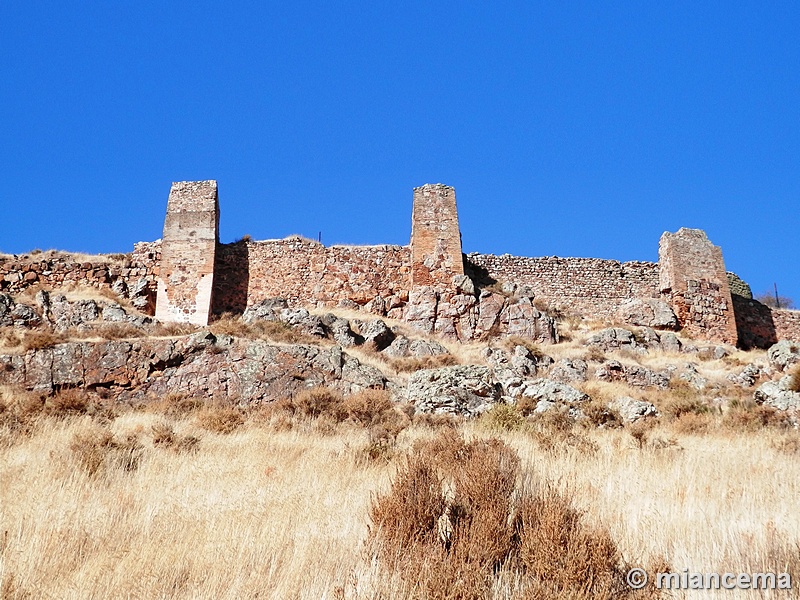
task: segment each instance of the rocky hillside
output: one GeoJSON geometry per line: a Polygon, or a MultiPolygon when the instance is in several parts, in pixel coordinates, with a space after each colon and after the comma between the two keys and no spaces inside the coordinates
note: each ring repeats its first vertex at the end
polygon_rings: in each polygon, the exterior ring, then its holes
{"type": "Polygon", "coordinates": [[[140,405],[172,395],[249,405],[290,398],[304,389],[325,386],[347,395],[367,389],[387,389],[395,402],[412,404],[417,412],[475,416],[499,404],[516,405],[524,414],[561,413],[577,420],[589,419],[600,426],[609,421],[631,422],[645,418],[658,418],[663,412],[725,410],[731,406],[762,405],[796,426],[800,391],[800,343],[784,341],[765,351],[743,352],[732,347],[702,345],[673,332],[644,327],[590,328],[575,319],[556,320],[542,313],[543,335],[536,339],[509,337],[470,345],[446,344],[422,335],[405,324],[389,320],[354,318],[342,313],[316,314],[290,307],[282,299],[270,299],[249,308],[241,317],[224,317],[207,328],[162,325],[110,298],[40,291],[33,297],[0,296],[0,383],[48,395],[70,388],[81,388],[107,402],[140,405]]]}

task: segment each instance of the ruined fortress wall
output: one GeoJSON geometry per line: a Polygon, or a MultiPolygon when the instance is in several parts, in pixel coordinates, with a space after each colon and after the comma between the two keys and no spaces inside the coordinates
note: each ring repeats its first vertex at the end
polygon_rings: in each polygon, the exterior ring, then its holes
{"type": "Polygon", "coordinates": [[[71,285],[89,286],[99,289],[110,289],[122,297],[128,297],[133,293],[150,300],[140,305],[142,309],[153,314],[155,303],[156,280],[160,257],[159,242],[137,244],[133,253],[107,256],[101,255],[90,257],[55,251],[29,255],[0,257],[0,293],[19,294],[31,287],[40,287],[46,289],[55,289],[71,285]]]}
{"type": "Polygon", "coordinates": [[[407,301],[410,287],[410,251],[408,247],[389,245],[367,246],[326,246],[297,236],[285,239],[251,242],[241,242],[219,246],[216,270],[217,281],[214,294],[214,312],[241,311],[244,307],[272,297],[284,297],[294,306],[357,306],[376,313],[399,317],[397,310],[407,301]]]}
{"type": "Polygon", "coordinates": [[[217,181],[206,181],[178,182],[172,184],[169,197],[161,247],[161,261],[157,282],[158,288],[156,310],[156,318],[163,321],[186,322],[202,325],[207,324],[211,310],[216,248],[218,244],[219,214],[217,181]]]}
{"type": "Polygon", "coordinates": [[[721,249],[710,242],[704,231],[697,229],[681,228],[677,233],[664,232],[659,243],[660,292],[670,298],[670,303],[678,318],[678,322],[687,334],[693,337],[736,345],[739,336],[729,283],[721,249]]]}
{"type": "Polygon", "coordinates": [[[733,303],[740,346],[747,348],[760,347],[765,348],[782,339],[794,340],[800,342],[800,311],[791,310],[773,309],[755,300],[737,295],[733,295],[733,303]]]}
{"type": "Polygon", "coordinates": [[[659,267],[657,263],[647,262],[628,262],[600,259],[548,257],[534,258],[472,253],[467,256],[468,262],[477,267],[479,278],[489,278],[498,282],[507,282],[528,286],[536,296],[555,308],[579,314],[590,319],[613,319],[621,303],[632,298],[658,298],[659,267]]]}
{"type": "Polygon", "coordinates": [[[453,275],[464,275],[460,229],[458,219],[455,192],[454,188],[440,184],[428,184],[414,189],[413,199],[411,245],[411,274],[413,288],[430,287],[441,289],[449,289],[453,282],[453,275]]]}

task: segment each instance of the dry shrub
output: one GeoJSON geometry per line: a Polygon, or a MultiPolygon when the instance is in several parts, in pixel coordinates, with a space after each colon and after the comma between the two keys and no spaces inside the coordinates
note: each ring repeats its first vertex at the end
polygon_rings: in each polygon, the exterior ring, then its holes
{"type": "Polygon", "coordinates": [[[582,405],[581,409],[587,418],[582,422],[595,427],[612,428],[617,428],[622,426],[622,419],[618,413],[601,402],[593,400],[582,405]]]}
{"type": "Polygon", "coordinates": [[[672,421],[671,426],[674,431],[680,434],[699,434],[706,433],[711,427],[713,420],[713,416],[708,412],[684,412],[672,421]]]}
{"type": "Polygon", "coordinates": [[[519,336],[507,336],[502,342],[504,347],[509,351],[513,351],[516,346],[522,346],[528,350],[534,358],[542,358],[544,354],[539,347],[533,340],[519,336]]]}
{"type": "Polygon", "coordinates": [[[423,427],[436,430],[441,429],[455,429],[459,424],[463,422],[463,417],[448,414],[420,413],[413,414],[412,421],[415,426],[419,427],[423,427]]]}
{"type": "Polygon", "coordinates": [[[771,444],[773,448],[779,452],[792,456],[800,456],[800,434],[795,431],[791,431],[782,436],[772,440],[771,444]]]}
{"type": "Polygon", "coordinates": [[[442,354],[419,357],[390,358],[386,359],[387,364],[397,373],[410,373],[425,369],[435,369],[459,364],[457,359],[453,354],[442,354]]]}
{"type": "Polygon", "coordinates": [[[348,396],[343,402],[342,407],[348,419],[368,429],[370,440],[370,447],[369,454],[374,454],[380,457],[387,457],[398,434],[410,424],[410,416],[390,400],[388,390],[368,389],[348,396]]]}
{"type": "Polygon", "coordinates": [[[642,419],[630,425],[627,430],[633,439],[638,449],[641,450],[645,448],[649,440],[650,435],[654,427],[654,422],[650,419],[642,419]]]}
{"type": "Polygon", "coordinates": [[[516,399],[516,407],[519,412],[524,416],[529,416],[534,414],[538,401],[535,399],[527,396],[523,396],[516,399]]]}
{"type": "Polygon", "coordinates": [[[19,389],[11,388],[2,388],[0,395],[0,432],[2,436],[0,440],[5,444],[11,444],[33,433],[40,416],[45,412],[45,396],[19,389]]]}
{"type": "Polygon", "coordinates": [[[145,337],[148,333],[142,329],[130,323],[104,323],[96,328],[96,333],[101,337],[105,339],[112,340],[134,338],[145,337]]]}
{"type": "Polygon", "coordinates": [[[565,498],[549,487],[545,487],[540,493],[525,497],[521,503],[518,524],[519,531],[520,559],[530,577],[534,580],[529,595],[553,598],[615,599],[629,597],[632,593],[625,581],[625,569],[615,544],[607,530],[589,528],[583,523],[582,514],[573,508],[565,498]]]}
{"type": "Polygon", "coordinates": [[[478,421],[479,424],[491,430],[512,431],[517,431],[525,428],[527,422],[524,416],[517,406],[502,404],[496,404],[487,411],[481,415],[478,421]]]}
{"type": "Polygon", "coordinates": [[[168,323],[162,323],[158,322],[152,327],[150,335],[157,337],[172,337],[188,335],[194,333],[199,330],[197,326],[189,323],[176,323],[172,322],[168,323]]]}
{"type": "Polygon", "coordinates": [[[16,348],[22,344],[23,340],[18,330],[12,327],[2,327],[0,330],[0,347],[8,349],[16,348]]]}
{"type": "Polygon", "coordinates": [[[766,428],[785,428],[789,426],[784,414],[772,407],[756,404],[753,400],[732,402],[729,409],[722,418],[722,426],[737,432],[746,431],[751,432],[766,428]]]}
{"type": "Polygon", "coordinates": [[[232,433],[244,423],[244,418],[242,411],[232,406],[228,406],[221,404],[214,404],[200,410],[196,415],[196,421],[198,425],[207,430],[215,433],[226,434],[232,433]]]}
{"type": "Polygon", "coordinates": [[[710,412],[709,407],[703,403],[697,393],[696,391],[690,395],[672,395],[663,403],[661,412],[672,420],[676,420],[687,414],[706,414],[710,412]]]}
{"type": "Polygon", "coordinates": [[[455,432],[447,431],[430,441],[418,442],[387,493],[375,499],[371,507],[370,547],[380,561],[390,572],[399,576],[418,598],[473,600],[485,599],[503,576],[516,582],[516,597],[537,598],[627,598],[633,596],[624,579],[625,566],[607,530],[586,528],[581,515],[563,498],[548,488],[537,494],[529,487],[519,488],[520,460],[515,451],[497,439],[466,442],[455,432]]]}
{"type": "Polygon", "coordinates": [[[89,407],[90,401],[88,396],[85,390],[77,388],[64,388],[54,393],[51,397],[46,399],[44,409],[47,414],[53,416],[64,416],[85,413],[89,407]]]}
{"type": "Polygon", "coordinates": [[[305,417],[312,418],[318,418],[324,415],[331,417],[337,422],[343,421],[346,417],[346,411],[343,405],[343,398],[340,393],[323,385],[303,390],[291,399],[286,405],[294,414],[305,417]]]}
{"type": "Polygon", "coordinates": [[[273,321],[259,320],[246,324],[241,318],[230,313],[225,313],[210,325],[211,333],[227,335],[234,337],[293,344],[304,343],[318,343],[319,339],[306,334],[286,323],[273,321]]]}
{"type": "Polygon", "coordinates": [[[152,425],[151,429],[152,439],[154,446],[171,449],[177,452],[188,452],[195,451],[199,442],[198,438],[190,435],[186,436],[181,436],[175,433],[172,427],[167,423],[160,423],[152,425]]]}
{"type": "Polygon", "coordinates": [[[30,350],[35,350],[51,348],[58,344],[67,341],[64,335],[45,330],[29,330],[24,333],[22,341],[22,349],[24,353],[30,350]]]}
{"type": "Polygon", "coordinates": [[[560,452],[571,448],[583,454],[594,454],[598,448],[597,444],[582,433],[575,431],[576,422],[569,414],[567,410],[559,409],[552,409],[542,413],[534,414],[533,418],[529,420],[529,431],[532,438],[544,452],[560,452]]]}
{"type": "Polygon", "coordinates": [[[129,472],[138,468],[143,452],[143,448],[135,435],[130,435],[122,439],[115,439],[111,431],[104,427],[97,426],[87,431],[76,433],[70,445],[70,449],[73,455],[90,476],[94,476],[115,470],[129,472]]]}
{"type": "Polygon", "coordinates": [[[800,363],[796,363],[790,372],[791,378],[789,386],[789,391],[800,392],[800,363]]]}
{"type": "Polygon", "coordinates": [[[584,355],[583,359],[588,362],[605,362],[606,358],[605,354],[599,347],[595,346],[590,346],[584,355]]]}
{"type": "Polygon", "coordinates": [[[177,418],[185,417],[193,414],[203,407],[204,403],[201,399],[194,397],[188,397],[184,393],[176,392],[171,392],[152,401],[147,404],[147,409],[152,412],[163,414],[170,417],[177,418]]]}

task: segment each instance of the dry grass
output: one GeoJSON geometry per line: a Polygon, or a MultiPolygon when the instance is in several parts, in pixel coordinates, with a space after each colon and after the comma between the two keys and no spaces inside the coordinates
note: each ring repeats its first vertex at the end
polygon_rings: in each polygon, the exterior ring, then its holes
{"type": "MultiPolygon", "coordinates": [[[[4,390],[1,413],[37,419],[32,430],[16,429],[13,443],[0,445],[0,533],[0,572],[0,586],[6,597],[227,598],[258,597],[310,599],[328,598],[404,600],[422,596],[421,582],[464,581],[434,597],[473,597],[494,599],[581,597],[580,582],[594,581],[597,598],[624,562],[649,567],[664,559],[677,571],[787,571],[800,578],[800,521],[793,501],[800,493],[797,433],[770,428],[747,431],[713,430],[702,437],[677,435],[681,450],[648,443],[637,449],[626,429],[583,432],[594,452],[557,439],[546,453],[528,431],[491,432],[477,423],[457,426],[469,441],[444,442],[427,426],[413,425],[398,434],[394,459],[363,461],[370,434],[350,418],[329,436],[301,427],[285,430],[249,420],[232,435],[215,435],[196,424],[197,408],[170,413],[128,412],[105,421],[68,408],[55,417],[44,411],[45,399],[17,394],[13,398],[4,390]],[[410,471],[406,494],[415,504],[400,503],[396,514],[418,506],[415,528],[447,560],[428,563],[418,578],[403,577],[366,551],[370,508],[374,499],[396,494],[406,451],[429,466],[410,471]],[[450,546],[432,540],[430,515],[450,504],[450,546]],[[508,522],[499,518],[503,513],[515,523],[506,560],[497,561],[509,547],[508,522]],[[501,435],[503,446],[484,438],[501,435]],[[511,472],[516,485],[509,501],[511,472]]],[[[353,401],[350,410],[364,423],[381,414],[386,405],[377,397],[353,401]]],[[[739,591],[730,595],[702,592],[702,598],[760,599],[757,593],[739,591]]],[[[574,427],[553,421],[548,424],[551,438],[561,429],[567,437],[574,427]]],[[[657,428],[646,433],[650,443],[666,432],[657,428]]]]}
{"type": "Polygon", "coordinates": [[[265,340],[278,343],[297,344],[320,344],[323,340],[306,334],[286,323],[260,320],[250,323],[243,322],[240,317],[226,313],[221,316],[210,325],[211,333],[228,335],[241,338],[265,340]]]}
{"type": "Polygon", "coordinates": [[[384,357],[385,363],[397,373],[410,373],[425,369],[433,369],[460,364],[454,355],[450,354],[435,355],[420,357],[406,357],[400,358],[388,357],[384,357]]]}

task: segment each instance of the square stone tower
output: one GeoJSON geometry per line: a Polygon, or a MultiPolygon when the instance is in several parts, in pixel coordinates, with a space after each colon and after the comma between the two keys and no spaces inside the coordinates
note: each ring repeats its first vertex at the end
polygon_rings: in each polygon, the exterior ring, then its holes
{"type": "Polygon", "coordinates": [[[414,189],[412,217],[411,250],[411,273],[412,289],[427,286],[448,290],[452,285],[453,275],[464,275],[461,238],[456,205],[455,188],[440,184],[427,184],[414,189]]]}
{"type": "Polygon", "coordinates": [[[157,285],[156,318],[163,322],[186,322],[205,326],[210,316],[216,249],[218,243],[219,213],[217,181],[174,182],[170,191],[161,248],[161,261],[157,285]]]}
{"type": "Polygon", "coordinates": [[[690,336],[735,345],[738,340],[733,304],[721,248],[712,244],[703,230],[682,228],[676,233],[665,232],[660,239],[659,250],[660,290],[672,306],[680,325],[690,336]]]}

